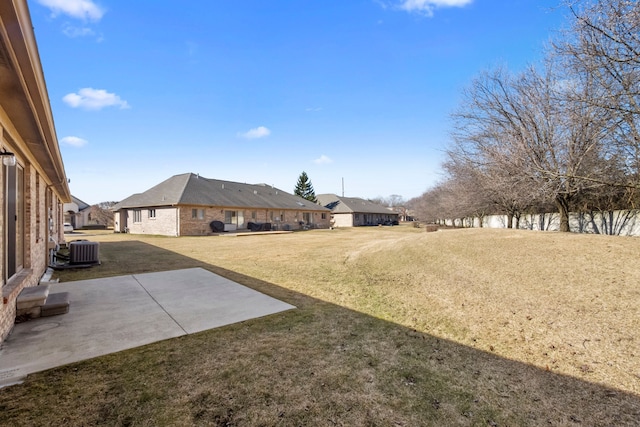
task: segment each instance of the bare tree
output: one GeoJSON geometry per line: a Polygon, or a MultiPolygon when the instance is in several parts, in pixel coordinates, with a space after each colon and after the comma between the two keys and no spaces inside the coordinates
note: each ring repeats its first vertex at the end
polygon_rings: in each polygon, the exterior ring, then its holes
{"type": "Polygon", "coordinates": [[[387,197],[380,196],[373,198],[367,199],[370,201],[377,204],[388,207],[400,207],[406,202],[402,196],[397,194],[393,194],[387,197]]]}
{"type": "Polygon", "coordinates": [[[400,195],[397,194],[393,194],[386,198],[387,206],[392,207],[397,207],[402,206],[405,202],[404,198],[400,195]]]}
{"type": "Polygon", "coordinates": [[[447,173],[449,178],[445,183],[446,188],[449,193],[447,210],[454,214],[454,216],[459,218],[474,217],[478,218],[480,227],[483,226],[484,217],[496,211],[495,205],[489,196],[489,192],[487,186],[492,184],[487,178],[482,169],[476,164],[463,156],[459,155],[460,153],[450,150],[448,153],[449,159],[443,163],[443,168],[447,173]]]}
{"type": "Polygon", "coordinates": [[[570,94],[585,87],[581,85],[575,85],[554,69],[554,64],[549,61],[543,74],[531,67],[516,77],[501,69],[482,73],[464,93],[462,106],[454,115],[455,126],[453,135],[458,150],[494,176],[497,182],[502,180],[527,197],[533,194],[542,195],[554,202],[560,215],[560,231],[569,231],[569,213],[571,201],[587,187],[601,185],[603,171],[600,167],[603,143],[603,127],[595,109],[583,104],[575,104],[570,94]]]}
{"type": "Polygon", "coordinates": [[[568,0],[564,3],[569,7],[573,18],[571,28],[564,34],[564,38],[554,44],[554,50],[566,59],[573,72],[584,80],[590,80],[597,89],[595,94],[586,94],[583,101],[606,111],[610,116],[609,125],[617,132],[611,140],[609,156],[616,159],[623,173],[614,175],[603,181],[610,185],[640,189],[640,5],[637,1],[623,0],[601,0],[594,2],[568,0]]]}
{"type": "Polygon", "coordinates": [[[423,222],[436,223],[443,219],[455,217],[452,211],[448,210],[448,193],[446,189],[446,183],[439,183],[425,192],[420,196],[412,199],[407,202],[407,206],[413,216],[423,222]]]}
{"type": "Polygon", "coordinates": [[[510,163],[495,158],[495,151],[476,150],[464,139],[457,138],[455,143],[447,149],[448,160],[442,165],[454,181],[458,183],[459,195],[467,203],[460,203],[468,206],[464,209],[469,210],[469,200],[474,206],[474,214],[480,218],[480,224],[485,215],[497,213],[504,213],[507,217],[507,228],[519,227],[519,221],[522,214],[528,212],[535,206],[539,204],[543,196],[538,187],[532,184],[531,180],[520,172],[526,167],[520,163],[522,159],[514,158],[510,159],[510,163]]]}
{"type": "Polygon", "coordinates": [[[103,225],[109,227],[114,225],[114,214],[109,208],[115,204],[115,202],[103,202],[91,206],[89,214],[89,220],[91,224],[98,224],[103,225]]]}
{"type": "Polygon", "coordinates": [[[564,0],[573,16],[570,29],[561,40],[555,43],[542,71],[531,67],[517,75],[498,69],[481,74],[463,94],[462,106],[454,114],[453,145],[448,148],[449,159],[444,165],[449,177],[420,198],[434,201],[427,211],[437,208],[454,218],[470,214],[482,217],[484,212],[497,211],[507,214],[509,227],[515,219],[516,228],[521,214],[552,202],[560,214],[560,231],[569,231],[569,209],[576,208],[585,210],[633,207],[640,204],[640,2],[627,0],[564,0]]]}

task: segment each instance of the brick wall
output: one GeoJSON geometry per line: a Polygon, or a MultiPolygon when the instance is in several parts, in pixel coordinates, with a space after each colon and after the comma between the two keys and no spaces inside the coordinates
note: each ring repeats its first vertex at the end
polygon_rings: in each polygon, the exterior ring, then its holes
{"type": "MultiPolygon", "coordinates": [[[[165,207],[160,207],[153,209],[156,217],[152,217],[150,209],[146,208],[139,209],[140,221],[134,222],[135,213],[136,209],[124,209],[116,213],[116,219],[119,223],[126,221],[128,232],[134,234],[150,234],[171,236],[184,235],[211,235],[210,222],[215,221],[225,222],[225,211],[235,211],[238,230],[246,229],[248,222],[279,224],[280,229],[296,230],[301,228],[299,222],[304,220],[304,211],[273,209],[248,209],[195,206],[165,207]]],[[[329,228],[330,222],[330,212],[310,212],[311,218],[315,228],[329,228]]]]}
{"type": "MultiPolygon", "coordinates": [[[[5,339],[14,325],[16,312],[16,299],[23,288],[38,285],[40,279],[45,272],[49,263],[48,240],[49,234],[56,241],[63,239],[62,220],[62,204],[54,194],[47,189],[44,181],[33,166],[25,165],[24,170],[24,214],[25,218],[24,245],[24,256],[23,269],[8,280],[2,287],[2,303],[0,307],[0,343],[5,339]],[[50,211],[53,227],[51,234],[47,231],[50,211]]],[[[0,206],[4,206],[4,192],[0,191],[0,206]]],[[[0,227],[4,228],[5,217],[0,214],[0,227]]],[[[1,278],[5,275],[3,270],[4,262],[0,262],[1,278]]],[[[1,188],[4,188],[4,173],[0,177],[1,188]]],[[[2,254],[2,260],[6,254],[2,254]]]]}
{"type": "MultiPolygon", "coordinates": [[[[27,266],[32,269],[36,279],[34,284],[38,283],[39,279],[45,272],[48,266],[49,260],[49,255],[47,245],[47,231],[45,225],[47,221],[43,221],[47,216],[47,209],[45,209],[45,185],[40,185],[41,178],[33,167],[28,167],[29,172],[28,177],[25,181],[26,189],[25,211],[27,227],[25,240],[27,241],[26,245],[26,254],[25,267],[27,266]]],[[[62,221],[57,228],[62,228],[62,221]]]]}
{"type": "Polygon", "coordinates": [[[337,227],[353,227],[354,225],[354,219],[353,214],[349,213],[343,213],[341,214],[334,214],[334,226],[337,227]]]}
{"type": "Polygon", "coordinates": [[[180,214],[180,235],[206,235],[211,234],[211,229],[209,224],[214,220],[224,222],[225,216],[223,209],[214,207],[204,208],[201,206],[182,206],[179,208],[180,214]],[[196,209],[196,218],[193,218],[192,210],[196,209]]]}
{"type": "Polygon", "coordinates": [[[138,209],[130,209],[126,210],[127,217],[126,221],[129,233],[136,234],[148,234],[172,236],[176,236],[177,224],[177,208],[173,207],[160,207],[150,209],[146,208],[138,209]],[[137,222],[134,221],[136,210],[139,211],[141,221],[137,222]],[[155,217],[152,217],[153,213],[155,213],[155,217]]]}
{"type": "MultiPolygon", "coordinates": [[[[286,229],[295,230],[300,229],[299,222],[304,220],[304,211],[294,210],[272,209],[247,209],[216,207],[203,208],[198,206],[182,206],[180,209],[180,235],[204,235],[211,234],[210,223],[213,221],[225,222],[225,211],[237,211],[237,218],[242,217],[243,222],[237,225],[239,230],[246,229],[248,222],[279,224],[280,229],[286,229]],[[194,208],[196,211],[195,219],[193,213],[194,208]],[[202,216],[200,211],[204,211],[202,216]]],[[[312,222],[316,228],[329,228],[330,213],[326,212],[323,219],[321,212],[310,212],[312,222]]]]}

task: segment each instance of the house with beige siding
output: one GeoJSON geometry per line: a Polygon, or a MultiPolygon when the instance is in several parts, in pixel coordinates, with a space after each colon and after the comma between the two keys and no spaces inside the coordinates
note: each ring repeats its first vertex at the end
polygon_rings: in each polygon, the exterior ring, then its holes
{"type": "Polygon", "coordinates": [[[72,225],[74,229],[79,229],[90,223],[91,219],[91,206],[85,202],[72,195],[72,199],[70,203],[66,203],[63,205],[64,215],[64,222],[72,225]]]}
{"type": "Polygon", "coordinates": [[[269,230],[293,230],[313,228],[329,228],[330,210],[302,198],[265,184],[248,184],[207,178],[191,173],[187,173],[173,176],[142,193],[132,195],[114,206],[114,231],[136,234],[148,234],[172,236],[201,235],[217,234],[212,228],[213,221],[224,225],[224,231],[229,232],[248,230],[251,223],[256,224],[267,224],[269,230]]]}
{"type": "Polygon", "coordinates": [[[316,196],[317,203],[331,210],[332,222],[332,226],[337,227],[347,227],[397,224],[400,215],[389,208],[361,198],[347,197],[341,197],[334,194],[321,194],[316,196]]]}
{"type": "Polygon", "coordinates": [[[2,302],[0,306],[0,343],[7,337],[15,322],[17,297],[24,288],[38,285],[49,264],[51,250],[64,239],[63,228],[63,203],[72,201],[55,130],[53,118],[30,16],[26,0],[1,0],[0,5],[0,160],[0,229],[2,233],[2,243],[0,247],[0,289],[2,293],[2,302]]]}

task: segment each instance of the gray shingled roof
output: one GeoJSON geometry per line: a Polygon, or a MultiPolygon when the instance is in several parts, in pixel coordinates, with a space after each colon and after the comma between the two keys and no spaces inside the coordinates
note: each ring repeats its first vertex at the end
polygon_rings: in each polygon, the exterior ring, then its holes
{"type": "Polygon", "coordinates": [[[92,207],[91,206],[85,202],[72,195],[72,202],[76,204],[78,207],[79,211],[81,211],[85,209],[92,207]]]}
{"type": "Polygon", "coordinates": [[[123,200],[111,209],[115,211],[126,208],[154,207],[184,205],[195,206],[215,206],[264,209],[289,209],[313,211],[329,211],[324,207],[274,187],[263,184],[248,184],[205,178],[192,173],[176,175],[142,193],[135,194],[123,200]]]}
{"type": "Polygon", "coordinates": [[[316,196],[318,203],[332,210],[333,213],[358,213],[381,214],[397,214],[386,207],[361,198],[341,197],[334,194],[322,194],[316,196]]]}

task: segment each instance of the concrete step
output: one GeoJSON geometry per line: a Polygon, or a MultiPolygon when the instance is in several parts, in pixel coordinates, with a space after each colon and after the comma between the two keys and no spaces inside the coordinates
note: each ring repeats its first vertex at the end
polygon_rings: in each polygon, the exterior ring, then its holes
{"type": "Polygon", "coordinates": [[[16,304],[16,317],[25,320],[68,313],[69,309],[69,292],[50,293],[50,285],[42,285],[37,286],[24,288],[18,296],[16,304]]]}
{"type": "Polygon", "coordinates": [[[45,303],[41,308],[41,312],[40,316],[45,317],[57,315],[64,314],[68,313],[69,309],[69,292],[61,292],[59,293],[55,293],[49,294],[45,303]]]}
{"type": "Polygon", "coordinates": [[[22,310],[37,307],[44,305],[48,295],[49,295],[49,285],[45,285],[43,286],[39,286],[27,287],[22,290],[18,296],[16,303],[17,310],[22,310]]]}

